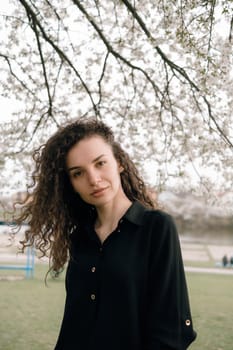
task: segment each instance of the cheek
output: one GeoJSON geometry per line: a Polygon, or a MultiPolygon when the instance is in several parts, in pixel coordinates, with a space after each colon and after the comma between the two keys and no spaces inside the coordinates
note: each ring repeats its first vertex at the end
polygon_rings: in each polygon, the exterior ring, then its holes
{"type": "Polygon", "coordinates": [[[118,170],[117,170],[113,173],[112,177],[116,183],[121,185],[121,178],[120,174],[118,170]]]}

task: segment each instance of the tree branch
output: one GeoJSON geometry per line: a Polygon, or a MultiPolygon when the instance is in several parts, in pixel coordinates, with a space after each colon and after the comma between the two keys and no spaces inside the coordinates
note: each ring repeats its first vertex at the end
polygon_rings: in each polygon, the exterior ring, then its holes
{"type": "Polygon", "coordinates": [[[210,64],[208,57],[209,59],[209,53],[211,49],[212,33],[213,29],[214,17],[214,12],[216,4],[216,0],[214,0],[211,2],[210,17],[210,25],[209,36],[207,52],[207,72],[209,68],[209,62],[210,64]]]}
{"type": "Polygon", "coordinates": [[[91,93],[87,85],[82,78],[80,74],[68,57],[53,41],[45,32],[35,13],[25,0],[19,0],[25,9],[26,12],[29,17],[29,18],[33,18],[34,23],[36,23],[36,24],[40,30],[41,34],[45,41],[49,43],[53,48],[61,59],[69,65],[75,73],[81,82],[89,97],[91,101],[94,110],[97,116],[98,114],[98,110],[97,112],[96,106],[91,93]]]}
{"type": "Polygon", "coordinates": [[[89,22],[93,27],[105,45],[109,53],[111,53],[115,58],[120,60],[126,64],[129,67],[142,73],[150,83],[151,84],[156,95],[158,98],[158,92],[160,92],[159,88],[158,87],[153,80],[152,80],[147,72],[141,68],[133,64],[123,56],[116,51],[112,46],[108,40],[103,33],[103,32],[99,27],[92,17],[88,14],[86,10],[83,6],[80,1],[76,0],[73,0],[73,2],[80,10],[85,16],[89,22]]]}
{"type": "Polygon", "coordinates": [[[229,37],[229,42],[231,43],[232,38],[233,26],[233,15],[232,15],[230,24],[229,37]]]}
{"type": "MultiPolygon", "coordinates": [[[[225,134],[219,125],[212,113],[211,105],[205,95],[202,94],[201,91],[198,86],[194,83],[185,70],[185,69],[177,65],[169,59],[168,58],[160,48],[156,44],[155,48],[158,53],[162,59],[166,62],[171,69],[172,71],[176,71],[185,78],[185,79],[195,91],[199,93],[207,107],[208,115],[215,125],[217,130],[224,141],[232,148],[233,148],[233,144],[229,138],[225,134]]],[[[144,22],[137,12],[136,10],[128,0],[122,0],[122,1],[137,21],[140,26],[146,35],[151,41],[151,43],[156,42],[147,28],[144,22]]]]}
{"type": "Polygon", "coordinates": [[[30,89],[28,87],[14,72],[12,68],[11,63],[9,57],[7,57],[7,56],[0,53],[0,57],[4,58],[6,61],[8,65],[11,75],[19,82],[21,86],[31,94],[34,96],[35,96],[35,93],[30,89]]]}
{"type": "MultiPolygon", "coordinates": [[[[50,86],[49,86],[47,74],[45,61],[44,59],[41,45],[38,31],[37,30],[37,26],[35,22],[34,18],[32,18],[32,25],[33,31],[35,35],[37,43],[39,54],[41,61],[45,83],[46,88],[48,97],[49,105],[48,111],[48,115],[50,116],[54,113],[52,112],[53,106],[53,101],[50,92],[50,86]]],[[[29,19],[30,21],[30,18],[29,19]]]]}

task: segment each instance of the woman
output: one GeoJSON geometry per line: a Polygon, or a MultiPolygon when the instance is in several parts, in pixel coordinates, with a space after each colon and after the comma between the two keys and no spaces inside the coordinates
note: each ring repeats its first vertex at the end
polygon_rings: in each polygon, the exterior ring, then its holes
{"type": "Polygon", "coordinates": [[[197,335],[193,330],[185,278],[178,237],[172,218],[167,214],[155,208],[143,182],[129,157],[115,140],[111,129],[98,120],[80,120],[58,130],[34,156],[36,169],[33,175],[34,183],[32,200],[28,201],[19,222],[27,220],[30,228],[26,233],[23,246],[35,244],[45,255],[49,252],[52,270],[59,273],[68,260],[66,276],[66,303],[60,332],[55,350],[88,350],[92,349],[111,350],[185,350],[197,335]]]}

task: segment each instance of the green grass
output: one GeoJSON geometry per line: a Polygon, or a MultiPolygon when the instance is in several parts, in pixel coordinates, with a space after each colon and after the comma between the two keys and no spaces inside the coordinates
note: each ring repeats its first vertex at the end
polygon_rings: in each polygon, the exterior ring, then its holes
{"type": "MultiPolygon", "coordinates": [[[[63,313],[65,293],[64,288],[64,275],[57,280],[48,279],[48,288],[44,283],[44,278],[46,271],[46,266],[39,263],[36,267],[35,279],[31,280],[11,281],[0,281],[1,289],[0,307],[1,313],[0,332],[1,336],[0,345],[0,350],[53,350],[58,334],[63,313]]],[[[206,274],[188,273],[187,278],[190,294],[190,298],[194,323],[198,336],[197,340],[190,346],[190,350],[232,350],[233,346],[232,318],[233,312],[233,276],[206,274]]]]}
{"type": "Polygon", "coordinates": [[[214,260],[204,261],[190,261],[186,260],[185,262],[185,266],[199,267],[202,268],[216,268],[215,263],[215,261],[214,260]]]}
{"type": "MultiPolygon", "coordinates": [[[[36,265],[36,271],[35,278],[31,280],[9,281],[0,281],[1,289],[0,307],[1,313],[0,332],[1,336],[0,347],[1,350],[46,350],[53,349],[58,334],[63,312],[65,294],[64,287],[64,277],[54,280],[48,279],[48,287],[45,286],[44,279],[46,271],[46,267],[42,265],[36,265]]],[[[10,270],[7,275],[12,274],[10,270]]],[[[15,271],[14,275],[18,274],[15,271]]]]}
{"type": "Polygon", "coordinates": [[[233,346],[232,318],[233,312],[233,275],[221,275],[189,273],[187,276],[187,280],[190,292],[190,298],[192,310],[194,325],[198,335],[197,340],[190,346],[190,350],[232,350],[233,346]]]}

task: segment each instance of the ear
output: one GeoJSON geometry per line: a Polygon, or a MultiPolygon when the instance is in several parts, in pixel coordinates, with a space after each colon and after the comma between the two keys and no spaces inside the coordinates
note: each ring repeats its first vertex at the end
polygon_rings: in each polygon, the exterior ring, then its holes
{"type": "Polygon", "coordinates": [[[123,166],[118,163],[119,174],[120,172],[121,174],[124,170],[123,166]]]}

